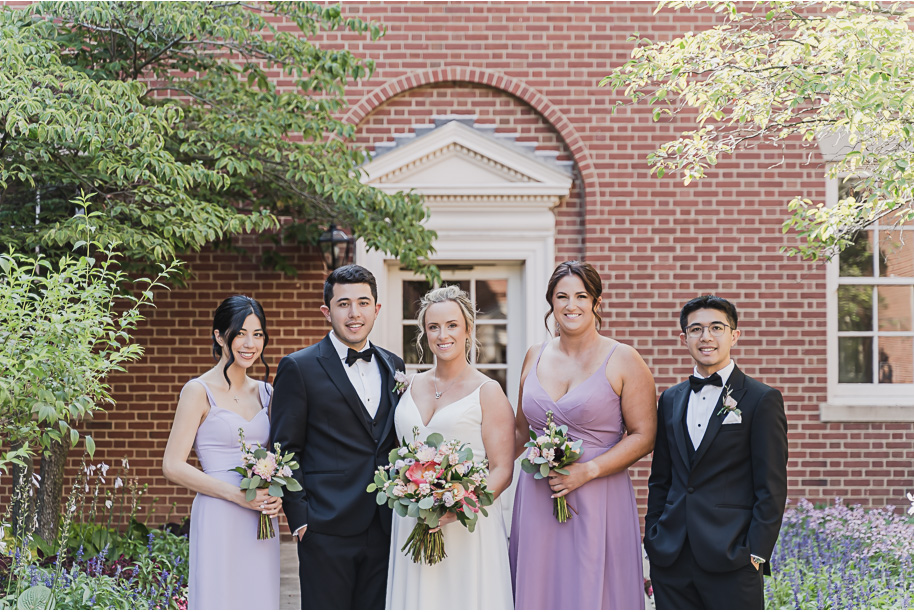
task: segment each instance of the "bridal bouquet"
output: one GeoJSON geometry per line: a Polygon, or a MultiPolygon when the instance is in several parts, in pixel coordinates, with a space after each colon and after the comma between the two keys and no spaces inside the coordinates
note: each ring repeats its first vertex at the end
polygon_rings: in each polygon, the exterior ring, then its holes
{"type": "MultiPolygon", "coordinates": [[[[457,520],[471,532],[475,529],[478,513],[488,516],[485,507],[494,503],[494,496],[486,487],[488,468],[487,461],[473,461],[472,448],[455,440],[445,441],[441,434],[433,433],[423,442],[415,441],[408,443],[404,440],[401,446],[391,451],[388,466],[379,466],[374,475],[374,482],[368,485],[367,492],[377,492],[376,499],[378,505],[386,504],[403,517],[414,517],[418,521],[401,550],[411,556],[413,562],[424,562],[432,566],[446,557],[443,535],[440,530],[433,532],[442,517],[449,512],[455,513],[457,520]]],[[[418,437],[418,427],[413,429],[414,439],[418,437]]]]}
{"type": "MultiPolygon", "coordinates": [[[[521,463],[521,467],[525,472],[533,474],[535,479],[542,479],[548,477],[550,470],[567,476],[570,471],[563,469],[581,457],[582,440],[572,441],[567,435],[568,425],[557,426],[553,420],[553,412],[548,410],[546,426],[540,436],[530,427],[530,441],[524,445],[528,450],[526,456],[521,463]]],[[[561,524],[572,518],[568,510],[569,506],[565,496],[554,498],[554,515],[561,524]]]]}
{"type": "MultiPolygon", "coordinates": [[[[269,489],[269,494],[274,497],[284,497],[284,488],[290,491],[302,491],[302,485],[292,477],[292,470],[298,469],[298,463],[294,461],[292,453],[281,454],[279,443],[274,444],[275,453],[259,445],[252,447],[246,443],[243,429],[239,427],[239,439],[243,456],[243,464],[233,470],[243,476],[240,486],[245,493],[247,501],[252,501],[256,496],[256,489],[269,489]]],[[[257,539],[262,540],[276,537],[271,518],[261,512],[257,539]]]]}

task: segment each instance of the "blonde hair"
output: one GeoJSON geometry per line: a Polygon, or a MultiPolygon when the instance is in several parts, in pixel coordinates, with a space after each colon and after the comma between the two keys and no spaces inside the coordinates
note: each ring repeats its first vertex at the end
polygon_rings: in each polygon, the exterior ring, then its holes
{"type": "Polygon", "coordinates": [[[471,361],[471,350],[475,349],[478,355],[479,343],[472,339],[472,331],[475,327],[476,315],[476,310],[468,294],[455,285],[451,285],[430,290],[420,299],[420,308],[417,315],[418,325],[418,333],[416,339],[416,345],[420,361],[423,355],[423,342],[425,338],[425,319],[428,308],[432,305],[450,301],[456,303],[460,309],[465,321],[468,336],[465,348],[467,362],[471,361]]]}

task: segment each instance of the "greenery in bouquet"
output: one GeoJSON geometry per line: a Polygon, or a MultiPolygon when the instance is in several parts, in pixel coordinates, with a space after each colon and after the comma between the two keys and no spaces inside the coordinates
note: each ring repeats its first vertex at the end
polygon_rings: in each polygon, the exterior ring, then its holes
{"type": "MultiPolygon", "coordinates": [[[[529,433],[531,440],[524,445],[528,450],[526,456],[521,463],[521,467],[525,472],[533,474],[535,479],[547,478],[551,470],[563,475],[568,475],[569,471],[563,468],[580,459],[582,440],[573,441],[567,436],[568,425],[557,426],[553,419],[553,412],[548,410],[546,425],[542,434],[538,434],[531,426],[529,433]]],[[[553,498],[554,515],[561,524],[572,518],[568,508],[575,512],[564,496],[553,498]]]]}
{"type": "Polygon", "coordinates": [[[378,505],[387,505],[401,516],[415,518],[417,523],[401,550],[412,557],[413,562],[424,562],[430,565],[436,564],[446,557],[443,534],[438,528],[441,518],[451,512],[470,532],[474,531],[478,515],[489,516],[485,508],[494,502],[494,494],[487,489],[488,464],[486,460],[474,461],[471,447],[456,440],[445,441],[440,433],[431,433],[424,442],[418,442],[418,427],[413,429],[414,441],[407,443],[404,438],[401,446],[389,452],[389,465],[380,467],[374,474],[374,482],[368,486],[367,492],[375,492],[378,505]]]}
{"type": "MultiPolygon", "coordinates": [[[[233,470],[243,476],[240,486],[245,493],[247,501],[255,500],[257,489],[267,489],[272,497],[284,497],[284,488],[290,491],[301,491],[303,486],[293,477],[293,470],[298,469],[299,465],[293,458],[293,453],[282,454],[278,443],[274,444],[275,453],[259,445],[254,447],[246,443],[243,429],[239,427],[239,439],[243,456],[243,464],[233,470]]],[[[270,517],[261,512],[259,521],[258,540],[269,539],[275,537],[275,531],[270,517]]]]}

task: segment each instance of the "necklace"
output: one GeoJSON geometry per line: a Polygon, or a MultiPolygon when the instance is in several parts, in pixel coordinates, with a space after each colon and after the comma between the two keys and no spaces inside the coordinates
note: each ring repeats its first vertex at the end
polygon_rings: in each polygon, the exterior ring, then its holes
{"type": "Polygon", "coordinates": [[[441,398],[443,394],[447,392],[462,376],[466,369],[465,367],[464,370],[448,384],[446,388],[439,392],[437,385],[437,370],[433,375],[433,382],[435,390],[435,399],[437,400],[441,398]]]}
{"type": "Polygon", "coordinates": [[[239,398],[237,394],[233,394],[233,397],[234,401],[236,404],[240,402],[239,398]]]}

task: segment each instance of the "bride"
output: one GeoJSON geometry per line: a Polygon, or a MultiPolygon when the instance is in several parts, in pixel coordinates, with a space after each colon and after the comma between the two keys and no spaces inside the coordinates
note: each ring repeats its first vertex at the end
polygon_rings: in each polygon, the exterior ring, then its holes
{"type": "Polygon", "coordinates": [[[395,421],[398,439],[412,440],[414,427],[418,427],[420,441],[432,433],[441,433],[446,440],[455,439],[472,446],[475,461],[488,456],[489,466],[488,487],[495,495],[495,503],[487,508],[488,518],[480,515],[474,533],[469,533],[450,512],[441,521],[447,558],[434,565],[415,563],[401,549],[416,523],[416,518],[394,515],[386,603],[386,609],[514,609],[506,530],[499,495],[511,484],[513,467],[514,423],[513,410],[500,386],[470,365],[475,309],[467,294],[454,285],[431,290],[423,297],[417,317],[419,330],[417,345],[420,352],[425,338],[436,359],[436,367],[413,378],[396,410],[395,421]]]}

